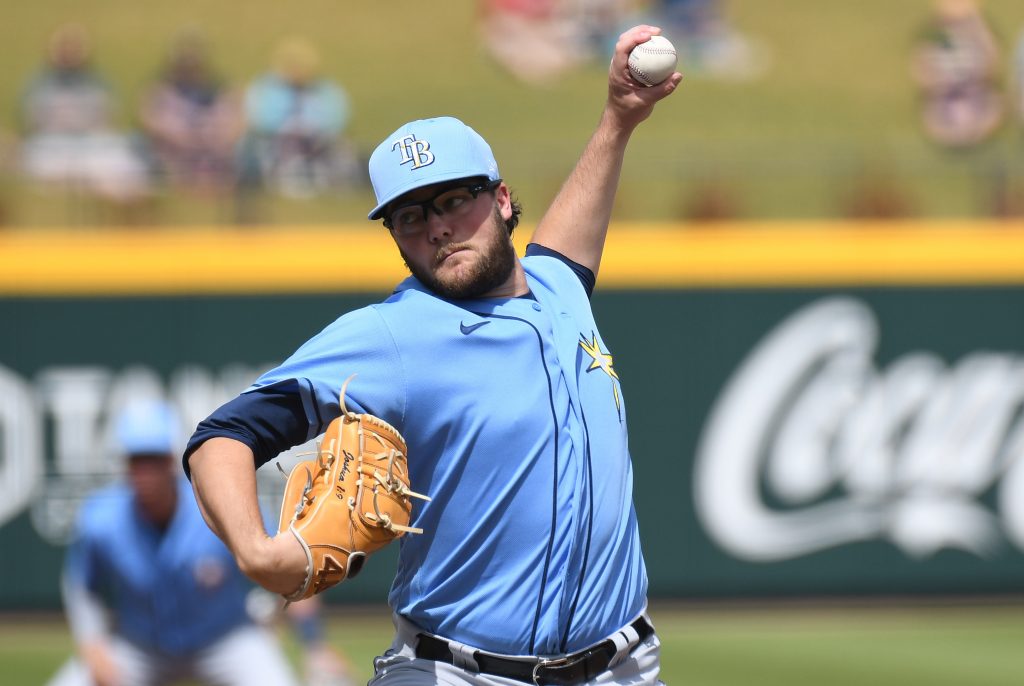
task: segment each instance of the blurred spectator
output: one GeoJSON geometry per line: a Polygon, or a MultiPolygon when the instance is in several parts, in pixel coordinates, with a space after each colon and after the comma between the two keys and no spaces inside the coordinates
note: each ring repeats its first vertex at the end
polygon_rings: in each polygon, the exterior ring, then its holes
{"type": "MultiPolygon", "coordinates": [[[[279,597],[261,617],[254,617],[250,593],[253,587],[239,571],[230,553],[205,524],[180,467],[180,422],[172,409],[160,401],[132,403],[115,421],[117,444],[127,463],[127,479],[94,492],[80,509],[74,538],[68,550],[62,584],[65,607],[78,655],[67,662],[49,684],[53,686],[177,683],[185,678],[220,685],[297,685],[297,679],[272,629],[256,620],[271,618],[282,605],[279,597]]],[[[333,680],[316,683],[347,684],[344,660],[324,644],[318,605],[301,603],[290,613],[308,662],[316,669],[309,676],[332,675],[333,680]],[[336,657],[333,672],[319,665],[323,655],[336,657]]]]}
{"type": "Polygon", "coordinates": [[[912,54],[911,73],[920,91],[922,120],[925,132],[935,142],[950,148],[962,148],[978,144],[992,135],[1002,121],[1005,106],[999,83],[1000,50],[989,24],[974,0],[937,0],[933,13],[917,40],[912,54]]]}
{"type": "MultiPolygon", "coordinates": [[[[585,3],[574,0],[482,0],[480,7],[479,29],[484,46],[495,60],[516,78],[531,85],[551,85],[566,73],[590,61],[594,55],[591,39],[594,28],[580,20],[580,11],[585,3]]],[[[599,4],[603,6],[609,4],[606,0],[602,0],[599,4]]]]}
{"type": "Polygon", "coordinates": [[[752,77],[764,70],[766,63],[764,51],[734,27],[726,15],[723,0],[655,0],[650,8],[652,16],[651,22],[661,27],[664,34],[674,42],[679,56],[681,70],[689,74],[741,78],[752,77]]]}
{"type": "Polygon", "coordinates": [[[49,40],[46,66],[31,80],[23,99],[25,136],[22,152],[23,169],[28,178],[51,184],[58,184],[73,191],[90,194],[121,204],[131,204],[149,191],[145,163],[128,136],[115,130],[112,122],[113,108],[111,91],[91,65],[91,45],[86,31],[78,25],[64,25],[56,30],[49,40]]]}
{"type": "Polygon", "coordinates": [[[355,183],[362,171],[351,144],[342,137],[348,124],[350,113],[347,95],[341,87],[321,74],[320,56],[314,46],[303,38],[290,38],[281,42],[274,52],[272,70],[254,81],[245,93],[246,134],[243,141],[240,166],[240,184],[244,191],[267,188],[291,197],[305,197],[349,183],[355,183]]]}
{"type": "Polygon", "coordinates": [[[621,33],[637,23],[650,23],[645,19],[637,19],[638,12],[644,3],[639,0],[562,0],[567,6],[567,10],[581,29],[589,47],[590,59],[595,59],[603,68],[614,54],[614,47],[621,33]]]}
{"type": "Polygon", "coordinates": [[[176,39],[171,48],[163,73],[143,99],[140,113],[142,124],[148,136],[154,160],[161,176],[167,183],[200,191],[216,192],[229,189],[233,183],[235,148],[242,129],[240,99],[225,87],[210,66],[206,42],[195,32],[184,32],[176,39]]]}

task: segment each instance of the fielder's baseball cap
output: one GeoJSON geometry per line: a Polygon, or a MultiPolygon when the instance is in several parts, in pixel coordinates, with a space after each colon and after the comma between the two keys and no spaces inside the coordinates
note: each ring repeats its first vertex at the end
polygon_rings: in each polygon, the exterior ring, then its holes
{"type": "Polygon", "coordinates": [[[129,457],[138,454],[172,454],[177,452],[180,424],[178,416],[169,404],[155,399],[132,402],[118,415],[115,425],[115,439],[121,452],[129,457]]]}
{"type": "Polygon", "coordinates": [[[371,220],[380,218],[383,208],[393,200],[414,189],[441,182],[472,177],[486,177],[493,182],[499,179],[498,167],[490,147],[478,133],[458,119],[449,116],[412,121],[401,127],[383,141],[373,152],[369,161],[369,175],[376,195],[377,205],[367,216],[371,220]]]}

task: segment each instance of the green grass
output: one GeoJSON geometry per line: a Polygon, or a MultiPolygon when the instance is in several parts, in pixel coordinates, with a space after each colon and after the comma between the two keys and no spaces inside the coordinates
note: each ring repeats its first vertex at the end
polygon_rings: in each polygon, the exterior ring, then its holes
{"type": "MultiPolygon", "coordinates": [[[[843,197],[858,180],[885,174],[902,190],[914,212],[926,216],[975,216],[987,214],[993,192],[992,169],[1009,165],[1013,183],[1024,184],[1024,126],[1009,123],[994,142],[964,155],[949,155],[933,148],[920,135],[907,65],[910,43],[932,4],[930,0],[778,1],[737,0],[727,5],[736,26],[763,47],[770,58],[767,72],[753,81],[710,80],[694,74],[636,135],[626,165],[617,217],[642,220],[672,220],[684,214],[697,188],[711,180],[722,180],[742,217],[816,217],[843,214],[843,197]]],[[[284,34],[308,35],[322,50],[327,73],[345,85],[354,102],[351,136],[364,152],[407,119],[449,113],[468,120],[491,141],[503,170],[524,203],[527,221],[535,221],[558,187],[596,120],[603,98],[606,62],[602,59],[547,88],[530,87],[513,79],[485,55],[475,30],[476,1],[446,0],[444,7],[415,0],[393,0],[383,3],[339,3],[326,0],[250,0],[243,7],[227,0],[182,0],[171,3],[140,3],[129,0],[46,0],[9,4],[0,23],[4,69],[0,70],[0,130],[17,131],[18,92],[37,65],[48,33],[61,21],[78,20],[94,32],[97,62],[122,99],[121,122],[133,124],[135,104],[159,66],[171,35],[182,26],[200,26],[210,39],[216,62],[229,82],[239,86],[265,68],[272,45],[284,34]]],[[[270,223],[359,221],[372,200],[363,188],[331,199],[270,203],[266,220],[270,223]]],[[[28,193],[10,180],[0,191],[6,224],[88,223],[89,215],[68,217],[68,207],[28,193]]],[[[217,204],[171,196],[160,199],[154,217],[163,223],[214,224],[224,221],[225,211],[217,204]]],[[[1024,25],[1024,4],[1016,0],[987,0],[984,5],[998,32],[1006,57],[1024,25]]]]}
{"type": "MultiPolygon", "coordinates": [[[[1024,642],[1024,607],[913,607],[821,608],[781,605],[768,609],[654,605],[651,613],[663,644],[662,679],[670,685],[707,686],[1007,686],[1020,683],[1020,647],[1024,642]]],[[[67,656],[71,643],[64,625],[58,618],[0,619],[0,671],[5,685],[26,686],[45,682],[67,656]]],[[[332,644],[343,648],[352,660],[361,681],[370,678],[372,659],[388,645],[392,629],[386,610],[331,609],[328,634],[332,644]]],[[[296,656],[294,643],[288,638],[290,656],[296,656]]]]}
{"type": "Polygon", "coordinates": [[[900,609],[894,608],[707,612],[657,613],[653,614],[666,650],[663,656],[663,673],[667,684],[684,683],[694,686],[796,686],[824,684],[831,686],[967,686],[1008,686],[1019,683],[1021,663],[1018,650],[1024,635],[1024,612],[1020,607],[1010,609],[988,608],[900,609]]]}

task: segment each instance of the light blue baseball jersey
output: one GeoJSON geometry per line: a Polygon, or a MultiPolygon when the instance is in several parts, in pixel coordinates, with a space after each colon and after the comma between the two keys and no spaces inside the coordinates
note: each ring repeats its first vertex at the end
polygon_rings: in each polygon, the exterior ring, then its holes
{"type": "Polygon", "coordinates": [[[532,297],[451,301],[441,299],[410,276],[387,301],[343,315],[256,383],[234,405],[226,406],[201,426],[189,449],[213,435],[229,435],[252,446],[260,463],[281,449],[281,438],[265,428],[287,423],[289,415],[303,414],[305,435],[291,435],[289,444],[317,436],[339,412],[338,393],[345,379],[356,373],[346,391],[348,409],[375,414],[398,428],[407,442],[412,489],[430,495],[431,502],[414,501],[412,524],[425,532],[402,537],[398,570],[389,597],[392,608],[427,631],[496,653],[550,655],[576,651],[603,639],[636,617],[645,607],[647,582],[632,499],[632,471],[627,444],[624,399],[612,356],[595,325],[586,288],[563,257],[528,253],[523,263],[532,297]],[[263,395],[263,403],[245,399],[263,395]]]}
{"type": "Polygon", "coordinates": [[[245,608],[245,597],[251,587],[237,567],[231,554],[203,521],[188,481],[179,479],[178,507],[167,529],[163,533],[139,515],[132,490],[127,484],[114,484],[91,495],[79,512],[75,537],[67,553],[65,568],[67,583],[86,588],[109,599],[116,632],[138,646],[178,656],[207,647],[233,629],[250,621],[245,608]]]}

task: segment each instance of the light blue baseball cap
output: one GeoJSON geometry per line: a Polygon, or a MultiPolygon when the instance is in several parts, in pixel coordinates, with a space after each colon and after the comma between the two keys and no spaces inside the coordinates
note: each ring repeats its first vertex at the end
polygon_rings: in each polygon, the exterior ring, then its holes
{"type": "Polygon", "coordinates": [[[490,147],[478,133],[458,119],[451,117],[439,117],[409,122],[387,137],[373,152],[369,161],[369,175],[376,195],[377,205],[367,216],[371,220],[380,218],[383,208],[389,203],[404,194],[417,188],[441,182],[472,177],[485,177],[494,182],[500,178],[497,165],[490,147]]]}
{"type": "Polygon", "coordinates": [[[135,401],[125,407],[117,417],[115,425],[115,437],[118,447],[124,455],[147,454],[172,454],[176,452],[181,428],[178,416],[171,406],[164,402],[154,399],[135,401]]]}

